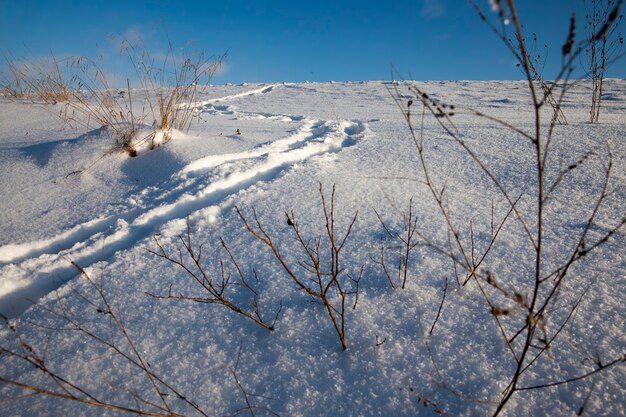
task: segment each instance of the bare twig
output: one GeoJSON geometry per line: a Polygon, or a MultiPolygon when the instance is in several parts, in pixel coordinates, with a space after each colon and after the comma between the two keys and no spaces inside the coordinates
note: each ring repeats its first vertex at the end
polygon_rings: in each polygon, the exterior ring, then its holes
{"type": "MultiPolygon", "coordinates": [[[[573,265],[583,260],[590,252],[602,246],[626,225],[626,216],[617,219],[602,233],[591,238],[591,231],[608,201],[613,162],[611,152],[602,174],[602,182],[591,198],[592,206],[590,212],[581,214],[584,226],[581,233],[556,246],[545,237],[556,222],[547,220],[558,189],[571,174],[600,155],[594,150],[586,151],[572,163],[558,169],[555,179],[548,181],[546,173],[556,171],[550,166],[555,158],[549,158],[557,125],[567,122],[560,108],[571,84],[569,79],[573,71],[573,64],[588,41],[582,41],[574,48],[576,28],[572,17],[566,42],[563,48],[562,67],[552,83],[547,83],[531,58],[535,45],[529,49],[522,31],[522,23],[513,0],[491,2],[499,15],[494,24],[473,1],[480,16],[513,54],[526,79],[533,115],[532,131],[528,132],[496,117],[472,110],[468,114],[489,120],[528,140],[534,162],[527,171],[535,177],[532,191],[527,193],[534,201],[531,209],[518,205],[521,197],[514,197],[487,162],[463,136],[452,120],[459,108],[434,99],[414,83],[405,82],[404,87],[413,95],[408,101],[397,85],[389,89],[405,119],[419,158],[420,169],[427,187],[447,230],[448,243],[439,243],[418,228],[414,233],[419,243],[450,259],[456,276],[458,267],[467,275],[463,284],[474,283],[494,319],[502,339],[511,355],[513,372],[506,376],[507,387],[498,400],[494,415],[501,412],[515,393],[524,390],[547,388],[587,378],[624,361],[623,357],[604,364],[598,363],[594,370],[566,380],[526,387],[522,385],[522,377],[538,363],[562,335],[563,331],[579,308],[588,288],[568,306],[560,306],[557,301],[566,290],[563,284],[569,276],[573,265]],[[475,224],[471,222],[465,232],[455,221],[447,202],[446,186],[436,185],[424,144],[424,118],[427,114],[432,116],[450,139],[460,147],[497,189],[503,202],[508,206],[507,213],[498,224],[494,220],[494,203],[491,207],[490,238],[483,249],[479,251],[475,224]],[[488,259],[507,224],[517,225],[527,237],[526,244],[519,247],[520,251],[532,250],[532,257],[521,277],[513,284],[501,282],[487,269],[488,259]],[[554,110],[546,129],[541,110],[548,103],[554,110]],[[421,104],[421,126],[416,118],[415,100],[421,104]],[[565,254],[559,257],[548,257],[548,251],[565,254]],[[556,312],[565,310],[564,316],[556,312]]],[[[614,23],[622,0],[618,0],[609,7],[611,16],[593,36],[597,41],[614,23]]],[[[379,262],[391,283],[391,276],[385,265],[385,250],[382,246],[379,262]]],[[[446,279],[441,302],[431,332],[440,317],[448,284],[446,279]]],[[[376,213],[389,237],[397,237],[385,224],[376,213]]]]}
{"type": "Polygon", "coordinates": [[[335,225],[335,189],[334,185],[328,203],[321,182],[319,190],[323,212],[325,233],[324,240],[320,237],[311,240],[303,237],[297,220],[293,212],[287,214],[288,224],[295,237],[303,258],[297,265],[305,272],[303,276],[292,267],[284,256],[276,243],[263,226],[258,218],[255,210],[253,209],[254,226],[246,219],[237,206],[236,210],[247,230],[262,243],[270,249],[276,260],[294,283],[302,290],[315,299],[321,301],[339,338],[343,349],[347,349],[346,332],[346,303],[350,297],[354,298],[352,309],[356,308],[359,291],[359,284],[363,274],[362,267],[356,277],[344,272],[342,267],[341,256],[357,218],[358,212],[354,215],[343,236],[338,236],[335,225]],[[329,256],[323,257],[323,247],[327,248],[329,256]]]}
{"type": "Polygon", "coordinates": [[[193,244],[189,219],[187,219],[186,236],[178,236],[184,251],[179,251],[179,256],[175,258],[169,254],[155,235],[154,240],[158,250],[147,249],[149,252],[175,265],[184,271],[204,292],[206,296],[194,296],[186,294],[173,294],[171,288],[165,296],[148,292],[147,294],[157,299],[171,299],[191,301],[195,302],[221,305],[247,318],[269,330],[273,330],[282,308],[282,304],[277,310],[272,321],[268,323],[262,316],[258,298],[258,293],[246,278],[236,259],[224,240],[220,238],[220,244],[226,252],[238,276],[238,283],[231,281],[231,275],[227,273],[223,261],[220,261],[220,268],[221,272],[219,278],[215,279],[206,272],[202,262],[202,245],[197,250],[193,244]],[[229,290],[234,284],[248,291],[251,310],[242,307],[229,297],[229,290]],[[183,252],[191,262],[191,267],[184,259],[183,252]]]}
{"type": "Polygon", "coordinates": [[[118,345],[113,338],[105,338],[84,324],[65,308],[60,300],[61,312],[45,309],[68,324],[66,329],[51,329],[58,331],[76,331],[83,335],[86,339],[111,350],[115,356],[140,371],[158,399],[158,403],[147,399],[136,390],[128,389],[128,393],[136,402],[136,406],[124,405],[99,399],[97,394],[92,394],[77,383],[71,382],[57,371],[49,367],[44,357],[20,335],[15,324],[3,317],[6,326],[14,336],[19,349],[13,349],[6,346],[0,346],[0,354],[9,356],[29,365],[43,373],[58,389],[39,386],[0,375],[0,381],[35,393],[99,407],[141,415],[158,416],[180,416],[171,407],[169,397],[175,398],[184,402],[203,416],[209,417],[199,406],[189,400],[171,385],[155,373],[148,361],[137,347],[126,327],[101,287],[89,275],[83,268],[73,261],[69,260],[77,269],[96,295],[95,301],[79,292],[78,295],[91,309],[108,322],[124,342],[124,346],[118,345]]]}

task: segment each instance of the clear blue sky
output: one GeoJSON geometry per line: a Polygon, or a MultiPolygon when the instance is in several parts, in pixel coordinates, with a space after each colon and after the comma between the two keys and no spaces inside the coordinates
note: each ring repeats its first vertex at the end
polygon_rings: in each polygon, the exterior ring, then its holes
{"type": "MultiPolygon", "coordinates": [[[[0,0],[0,48],[16,56],[40,56],[53,52],[56,56],[83,55],[94,57],[101,53],[106,71],[115,71],[115,48],[105,39],[108,34],[130,35],[139,34],[152,52],[166,51],[167,38],[176,47],[188,45],[211,54],[229,53],[226,69],[214,79],[214,83],[243,82],[355,81],[389,79],[391,63],[407,78],[424,80],[475,79],[520,79],[522,74],[515,68],[513,59],[465,0],[331,0],[311,1],[255,0],[187,1],[105,0],[81,1],[59,0],[0,0]]],[[[576,11],[581,36],[584,16],[583,0],[519,0],[518,8],[528,34],[537,32],[542,49],[545,42],[550,46],[544,76],[550,79],[560,61],[560,49],[566,39],[571,12],[576,11]]],[[[612,67],[608,76],[626,78],[626,60],[622,59],[612,67]]],[[[488,0],[476,1],[489,11],[488,0]]]]}

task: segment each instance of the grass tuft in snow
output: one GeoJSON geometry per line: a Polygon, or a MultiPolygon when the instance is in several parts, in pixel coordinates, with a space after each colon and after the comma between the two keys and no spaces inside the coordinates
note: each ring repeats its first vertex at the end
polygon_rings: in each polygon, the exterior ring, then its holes
{"type": "Polygon", "coordinates": [[[67,103],[72,99],[73,92],[68,82],[68,75],[71,63],[71,59],[57,59],[52,53],[50,56],[38,59],[32,58],[25,58],[17,59],[7,53],[3,53],[9,73],[0,79],[0,91],[3,96],[15,99],[25,99],[48,104],[67,103]]]}
{"type": "Polygon", "coordinates": [[[225,55],[217,58],[207,57],[202,53],[185,52],[180,56],[175,55],[171,46],[164,59],[158,62],[142,44],[136,45],[126,40],[122,40],[120,48],[121,56],[126,57],[136,72],[134,76],[140,89],[132,88],[129,79],[125,89],[112,89],[104,73],[95,62],[84,57],[79,58],[72,63],[75,73],[71,79],[77,94],[68,102],[62,115],[68,122],[85,123],[85,115],[88,123],[93,119],[102,126],[108,126],[116,132],[117,145],[132,157],[145,150],[151,150],[170,140],[175,131],[187,132],[197,111],[195,104],[200,84],[208,84],[225,59],[225,55]],[[74,117],[76,112],[82,115],[81,119],[74,117]]]}
{"type": "Polygon", "coordinates": [[[147,150],[151,150],[169,141],[177,131],[186,132],[197,114],[196,101],[198,92],[202,85],[208,85],[213,75],[218,71],[227,56],[207,57],[204,53],[184,52],[177,57],[171,45],[165,57],[159,60],[153,57],[141,42],[137,46],[125,39],[121,41],[120,57],[129,61],[135,72],[127,78],[126,87],[116,88],[110,84],[107,76],[96,62],[84,56],[57,60],[53,55],[43,60],[16,59],[5,54],[10,74],[0,84],[4,95],[14,99],[30,99],[52,104],[63,104],[62,109],[58,113],[59,117],[70,125],[90,128],[94,123],[112,130],[116,139],[116,148],[134,157],[147,150]],[[131,89],[130,79],[138,85],[131,89]]]}

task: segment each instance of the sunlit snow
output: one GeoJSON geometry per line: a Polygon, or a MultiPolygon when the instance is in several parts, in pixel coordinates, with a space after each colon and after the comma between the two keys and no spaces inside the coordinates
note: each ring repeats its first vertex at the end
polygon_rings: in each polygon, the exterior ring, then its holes
{"type": "MultiPolygon", "coordinates": [[[[16,319],[29,344],[42,350],[48,366],[107,401],[135,406],[134,390],[151,398],[149,382],[111,350],[68,328],[60,312],[74,315],[99,334],[122,343],[106,316],[84,300],[95,292],[68,260],[78,263],[103,290],[152,370],[211,415],[250,414],[243,392],[234,379],[233,368],[254,406],[254,415],[337,416],[490,415],[515,368],[489,307],[474,284],[459,285],[451,261],[425,246],[413,251],[406,289],[392,288],[379,263],[383,244],[394,277],[399,245],[387,234],[376,213],[394,230],[401,230],[411,197],[419,231],[442,243],[448,240],[445,223],[425,186],[415,147],[402,114],[391,96],[388,82],[208,86],[198,101],[192,129],[132,158],[121,152],[110,152],[113,140],[97,126],[75,130],[56,119],[60,107],[0,98],[0,313],[16,319]],[[286,213],[294,213],[308,239],[326,232],[318,188],[321,183],[328,198],[334,184],[336,228],[343,233],[357,211],[357,221],[342,255],[342,267],[354,276],[364,267],[357,306],[346,313],[347,351],[343,351],[322,305],[294,286],[269,250],[245,230],[236,206],[251,220],[253,210],[294,267],[303,267],[286,213]],[[209,274],[220,275],[220,259],[234,273],[219,238],[224,240],[247,276],[256,282],[261,312],[269,317],[283,305],[273,333],[220,305],[156,299],[146,294],[180,293],[203,297],[201,289],[179,268],[147,251],[156,249],[155,237],[176,256],[188,226],[209,274]],[[446,286],[448,291],[434,332],[429,334],[446,286]]],[[[608,197],[593,228],[600,233],[623,219],[626,202],[626,80],[607,80],[600,124],[588,124],[589,83],[579,83],[566,96],[563,107],[570,124],[556,126],[550,176],[592,152],[584,166],[562,185],[549,207],[546,257],[559,258],[587,220],[609,159],[613,165],[608,197]]],[[[624,298],[626,291],[625,237],[622,229],[574,268],[560,300],[567,307],[585,293],[581,305],[549,351],[525,377],[525,386],[571,378],[592,369],[598,358],[607,361],[625,353],[624,298]]],[[[466,141],[515,197],[519,197],[518,209],[532,213],[535,182],[531,146],[526,139],[489,119],[476,117],[463,109],[474,108],[526,131],[534,130],[533,111],[525,81],[459,81],[418,83],[430,96],[457,107],[453,120],[466,141]]],[[[446,187],[447,204],[466,239],[472,229],[477,248],[488,241],[492,209],[499,219],[509,210],[491,182],[463,150],[446,136],[434,118],[415,112],[416,126],[422,128],[430,172],[438,185],[446,187]]],[[[547,389],[518,392],[503,414],[574,416],[584,404],[586,416],[626,416],[626,367],[619,365],[586,380],[547,389]]],[[[504,286],[525,289],[524,274],[533,258],[520,228],[507,225],[486,264],[504,286]]],[[[66,415],[71,416],[121,415],[113,411],[40,395],[0,403],[0,416],[66,415]]],[[[36,370],[0,354],[0,375],[56,388],[36,370]]],[[[171,397],[174,412],[198,415],[189,405],[171,397]]],[[[21,394],[19,389],[0,384],[0,400],[21,394]]],[[[12,344],[12,336],[3,330],[0,343],[12,344]]],[[[401,83],[398,91],[412,99],[401,83]]]]}

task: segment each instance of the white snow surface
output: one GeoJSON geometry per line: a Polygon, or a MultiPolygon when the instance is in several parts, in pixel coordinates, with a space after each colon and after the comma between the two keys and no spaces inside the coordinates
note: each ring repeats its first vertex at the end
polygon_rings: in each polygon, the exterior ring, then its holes
{"type": "MultiPolygon", "coordinates": [[[[385,246],[388,265],[395,278],[400,242],[387,235],[376,212],[390,229],[400,231],[411,198],[419,232],[446,246],[449,236],[434,199],[425,187],[417,153],[402,114],[389,93],[390,82],[247,85],[210,86],[197,103],[197,116],[188,133],[176,133],[168,143],[134,158],[112,151],[112,139],[98,126],[77,130],[58,121],[58,106],[0,99],[0,310],[54,371],[104,402],[152,410],[132,393],[157,402],[149,380],[112,349],[73,329],[66,319],[73,316],[85,327],[129,352],[93,288],[68,260],[83,267],[116,311],[139,352],[161,378],[210,415],[349,416],[490,415],[516,367],[488,305],[474,281],[459,285],[452,262],[427,246],[413,249],[406,289],[391,287],[379,263],[381,245],[385,246]],[[337,234],[343,234],[357,211],[357,221],[342,253],[342,271],[356,278],[363,267],[357,306],[346,308],[347,351],[343,349],[322,304],[300,291],[267,248],[245,229],[236,207],[252,222],[253,211],[293,267],[303,273],[303,257],[284,213],[293,213],[306,239],[323,236],[326,230],[319,193],[320,183],[328,201],[334,184],[337,234]],[[273,332],[220,305],[154,298],[147,294],[207,296],[182,269],[148,251],[157,249],[155,238],[176,258],[188,224],[206,272],[219,279],[221,260],[235,281],[235,269],[219,239],[223,239],[257,292],[261,314],[268,321],[282,307],[273,332]],[[446,295],[434,333],[429,334],[447,284],[446,295]]],[[[545,264],[568,256],[596,201],[610,157],[612,163],[608,194],[590,234],[591,238],[611,229],[624,217],[626,204],[626,80],[607,80],[600,124],[587,124],[590,84],[580,82],[567,95],[563,107],[570,124],[556,126],[548,177],[592,153],[559,187],[546,212],[545,264]]],[[[581,304],[546,354],[525,372],[520,386],[533,386],[576,377],[625,353],[626,240],[622,229],[572,268],[558,297],[564,312],[583,295],[581,304]]],[[[465,108],[474,108],[532,133],[533,113],[525,81],[460,81],[417,83],[428,95],[458,108],[453,119],[467,144],[484,160],[497,178],[519,200],[518,210],[533,214],[536,184],[531,142],[490,119],[475,117],[465,108]]],[[[439,187],[446,186],[446,203],[466,242],[470,240],[470,223],[477,249],[485,248],[490,236],[492,206],[496,220],[509,210],[494,185],[457,143],[449,139],[434,118],[425,118],[423,129],[429,169],[439,187]]],[[[502,412],[508,416],[572,416],[583,406],[585,416],[626,416],[626,367],[621,363],[587,379],[550,388],[517,392],[502,412]]],[[[507,288],[529,293],[534,253],[518,223],[510,219],[483,265],[507,288]]],[[[0,402],[0,416],[123,415],[119,412],[42,395],[0,402]]],[[[32,366],[0,353],[0,376],[51,389],[59,387],[32,366]]],[[[199,415],[190,405],[171,395],[168,401],[175,413],[199,415]]],[[[30,393],[0,382],[0,400],[30,393]]],[[[246,308],[251,297],[239,287],[230,287],[229,295],[246,308]]],[[[0,331],[1,346],[15,346],[14,336],[6,329],[0,331]]],[[[553,333],[564,316],[557,311],[546,328],[553,333]]],[[[514,309],[510,321],[523,319],[514,309]]]]}

